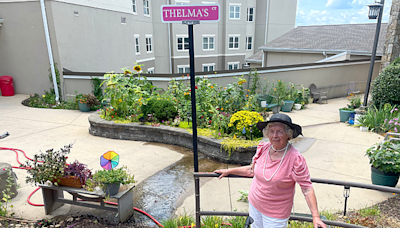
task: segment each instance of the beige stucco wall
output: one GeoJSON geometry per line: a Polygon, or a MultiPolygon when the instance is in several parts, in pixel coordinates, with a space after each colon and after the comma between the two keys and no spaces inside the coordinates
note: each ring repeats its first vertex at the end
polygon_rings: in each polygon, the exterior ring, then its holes
{"type": "MultiPolygon", "coordinates": [[[[348,82],[353,81],[358,81],[357,88],[361,88],[362,93],[365,89],[369,66],[369,62],[366,61],[361,63],[340,64],[336,64],[308,67],[301,67],[282,69],[259,68],[261,82],[263,86],[267,86],[267,84],[271,87],[273,82],[279,80],[283,80],[286,82],[291,82],[298,85],[302,85],[308,88],[312,82],[318,87],[323,88],[323,91],[327,91],[329,98],[341,97],[345,96],[348,82]],[[271,72],[261,73],[264,71],[269,71],[271,72]]],[[[234,71],[217,73],[212,72],[206,76],[214,83],[221,87],[223,87],[237,80],[233,77],[239,77],[244,74],[245,79],[248,79],[248,71],[237,73],[234,71]],[[228,74],[235,74],[233,75],[228,76],[228,74]]],[[[76,89],[81,89],[78,93],[90,91],[90,81],[81,79],[66,79],[66,88],[67,92],[73,94],[76,89]]],[[[165,90],[168,86],[171,75],[155,75],[159,78],[164,78],[164,81],[153,81],[153,84],[165,90]]],[[[378,74],[380,66],[380,61],[376,61],[373,74],[373,80],[378,74]]],[[[206,75],[204,72],[197,72],[196,75],[206,75]]],[[[248,84],[246,82],[243,87],[247,88],[248,84]]],[[[189,82],[188,80],[183,80],[184,83],[189,82]]],[[[147,78],[151,81],[151,76],[147,78]]],[[[180,78],[181,76],[174,76],[180,78]]]]}
{"type": "MultiPolygon", "coordinates": [[[[4,23],[0,28],[0,75],[9,75],[13,77],[14,81],[14,88],[16,93],[38,93],[43,94],[45,90],[50,90],[50,82],[48,77],[50,65],[46,46],[44,29],[40,5],[39,1],[21,3],[17,2],[11,3],[0,3],[0,16],[4,19],[4,23]]],[[[58,54],[56,47],[56,41],[52,42],[54,58],[57,62],[58,54]]],[[[46,1],[46,8],[51,9],[51,4],[46,1]]],[[[51,14],[48,14],[48,21],[52,20],[51,14]]],[[[49,27],[52,28],[52,23],[49,23],[49,27]]],[[[50,33],[51,37],[55,33],[50,33]]]]}
{"type": "Polygon", "coordinates": [[[278,66],[283,65],[290,65],[299,64],[310,63],[314,63],[325,58],[326,57],[322,54],[315,53],[300,53],[280,52],[267,52],[266,54],[266,58],[263,59],[266,63],[266,67],[278,66]]]}

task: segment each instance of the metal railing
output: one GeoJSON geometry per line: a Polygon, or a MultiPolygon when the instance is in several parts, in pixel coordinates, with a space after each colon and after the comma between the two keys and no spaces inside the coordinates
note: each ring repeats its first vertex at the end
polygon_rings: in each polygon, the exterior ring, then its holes
{"type": "MultiPolygon", "coordinates": [[[[373,190],[384,192],[395,193],[400,194],[400,189],[391,187],[383,186],[353,182],[326,179],[316,178],[311,178],[311,181],[314,183],[335,185],[344,186],[344,191],[345,203],[344,214],[346,213],[347,201],[351,187],[373,190]]],[[[201,216],[211,215],[226,216],[249,216],[249,214],[245,212],[216,211],[196,211],[196,214],[199,214],[201,216]]],[[[327,220],[321,220],[327,225],[336,226],[340,227],[351,228],[362,228],[365,226],[362,226],[340,222],[327,220]]],[[[221,175],[216,173],[202,172],[194,173],[194,178],[209,177],[218,177],[221,175]]],[[[291,215],[289,220],[296,220],[301,221],[312,222],[312,218],[303,216],[291,215]]],[[[235,175],[229,175],[226,177],[233,178],[250,178],[252,177],[247,177],[235,175]]]]}

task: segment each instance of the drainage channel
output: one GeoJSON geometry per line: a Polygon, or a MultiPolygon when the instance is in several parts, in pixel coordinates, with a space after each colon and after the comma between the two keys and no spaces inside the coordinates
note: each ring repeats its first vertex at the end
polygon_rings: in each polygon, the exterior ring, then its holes
{"type": "MultiPolygon", "coordinates": [[[[194,168],[193,161],[193,153],[191,149],[176,146],[157,143],[147,143],[147,145],[154,145],[168,148],[184,155],[182,159],[176,163],[160,171],[138,184],[133,192],[134,206],[147,212],[160,222],[168,219],[174,216],[175,211],[184,198],[194,193],[194,185],[193,172],[194,168]]],[[[199,169],[203,172],[211,172],[217,169],[226,167],[227,165],[215,160],[210,159],[199,152],[199,169]]],[[[135,224],[142,227],[159,227],[147,217],[139,213],[134,213],[135,224]]]]}

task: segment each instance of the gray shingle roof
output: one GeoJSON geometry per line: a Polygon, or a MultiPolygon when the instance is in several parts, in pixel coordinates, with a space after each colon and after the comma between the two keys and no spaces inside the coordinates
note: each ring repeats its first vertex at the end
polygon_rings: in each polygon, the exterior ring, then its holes
{"type": "Polygon", "coordinates": [[[245,59],[245,60],[250,62],[253,61],[262,61],[262,59],[263,51],[258,51],[258,52],[251,56],[245,59]]]}
{"type": "MultiPolygon", "coordinates": [[[[331,25],[300,26],[299,26],[261,47],[263,48],[274,48],[297,49],[331,50],[337,50],[360,51],[372,52],[373,45],[376,27],[376,23],[370,23],[366,24],[353,24],[331,25]]],[[[382,23],[381,26],[380,34],[377,51],[383,53],[386,34],[388,23],[382,23]]]]}

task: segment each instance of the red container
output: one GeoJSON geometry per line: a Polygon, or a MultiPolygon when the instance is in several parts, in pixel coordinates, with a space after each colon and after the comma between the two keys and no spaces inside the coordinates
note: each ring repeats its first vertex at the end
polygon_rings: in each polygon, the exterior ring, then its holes
{"type": "Polygon", "coordinates": [[[13,96],[15,95],[13,82],[13,78],[10,76],[4,75],[6,76],[0,76],[0,89],[3,97],[4,96],[13,96]]]}

